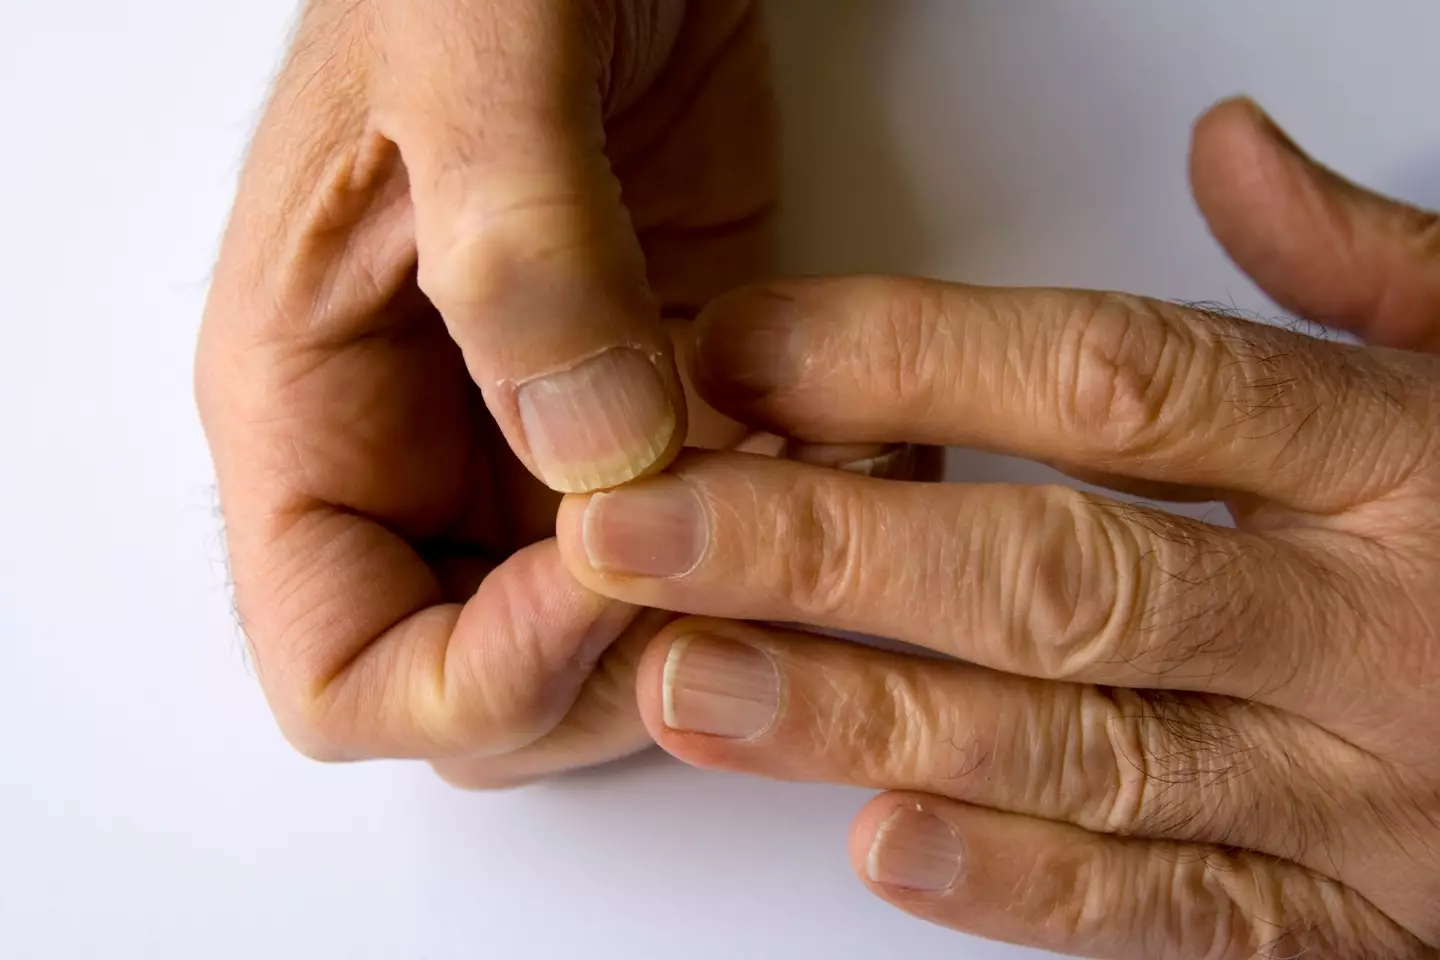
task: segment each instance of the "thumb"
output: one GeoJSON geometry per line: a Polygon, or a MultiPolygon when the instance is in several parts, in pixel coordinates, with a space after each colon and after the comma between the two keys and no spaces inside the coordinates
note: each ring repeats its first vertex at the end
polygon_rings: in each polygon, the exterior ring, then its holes
{"type": "Polygon", "coordinates": [[[541,2],[470,4],[458,23],[455,5],[395,0],[383,4],[386,77],[377,94],[384,133],[397,143],[407,168],[415,213],[420,285],[441,314],[506,441],[533,474],[556,491],[573,492],[607,488],[661,468],[678,452],[685,435],[685,405],[671,350],[646,282],[644,259],[604,153],[602,81],[611,74],[596,20],[583,4],[541,2]]]}
{"type": "Polygon", "coordinates": [[[1309,159],[1253,101],[1241,98],[1218,103],[1196,123],[1189,171],[1195,198],[1215,237],[1235,262],[1283,307],[1305,318],[1353,332],[1379,345],[1440,352],[1440,223],[1435,215],[1367,191],[1309,159]]]}

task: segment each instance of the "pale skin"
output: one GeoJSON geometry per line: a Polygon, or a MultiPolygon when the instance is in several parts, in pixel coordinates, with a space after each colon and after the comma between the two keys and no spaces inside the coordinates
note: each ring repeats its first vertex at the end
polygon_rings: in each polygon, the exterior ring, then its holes
{"type": "Polygon", "coordinates": [[[979,288],[908,279],[860,278],[774,283],[724,296],[701,315],[696,375],[703,397],[741,421],[812,441],[950,444],[996,450],[1054,464],[1098,483],[1170,499],[1224,500],[1237,530],[1067,487],[900,483],[727,454],[686,455],[665,475],[563,503],[559,544],[577,578],[607,596],[703,616],[669,624],[643,655],[637,687],[645,722],[663,748],[689,763],[786,779],[827,781],[884,789],[852,826],[849,849],[857,872],[877,895],[920,917],[980,935],[1079,955],[1127,960],[1272,957],[1415,958],[1440,956],[1440,594],[1440,229],[1434,216],[1368,194],[1311,163],[1248,101],[1214,108],[1197,126],[1191,167],[1196,197],[1218,240],[1267,291],[1300,315],[1357,332],[1375,346],[1355,348],[1209,311],[1112,293],[979,288]],[[946,663],[741,622],[796,622],[893,638],[957,659],[946,663]]]}
{"type": "Polygon", "coordinates": [[[1440,431],[1440,262],[1434,217],[1372,196],[1311,164],[1248,103],[1222,104],[1198,125],[1191,173],[1201,210],[1234,259],[1289,310],[1367,338],[1361,351],[1190,309],[1109,294],[983,289],[879,278],[775,284],[722,298],[704,314],[696,357],[687,318],[719,293],[764,277],[776,183],[760,24],[744,0],[569,2],[450,0],[316,0],[307,9],[247,164],[208,305],[197,365],[197,393],[217,467],[240,616],[281,729],[305,753],[327,760],[416,757],[462,787],[505,786],[626,755],[653,742],[695,765],[883,788],[849,838],[857,872],[876,894],[920,917],[985,936],[1102,957],[1440,957],[1440,706],[1427,694],[1439,659],[1440,431]],[[1238,523],[1233,532],[1064,489],[912,484],[897,443],[981,446],[1050,462],[1088,480],[1146,495],[1225,499],[1238,523]],[[890,636],[966,662],[909,657],[743,623],[776,619],[890,636]],[[807,464],[775,459],[780,437],[807,464]],[[829,469],[856,460],[869,478],[829,469]],[[683,444],[733,452],[680,455],[683,444]]]}
{"type": "MultiPolygon", "coordinates": [[[[563,568],[553,534],[559,491],[601,488],[663,468],[683,443],[721,448],[747,442],[747,430],[686,397],[674,354],[687,348],[689,318],[713,295],[765,275],[776,186],[768,75],[756,11],[748,0],[571,2],[415,0],[317,0],[307,5],[248,158],[205,315],[195,375],[201,415],[214,453],[239,614],[265,690],[287,738],[315,758],[413,757],[431,761],[445,778],[468,787],[502,786],[627,755],[651,743],[634,706],[633,669],[641,646],[665,618],[586,590],[563,568]]],[[[873,449],[831,452],[864,459],[873,449]]]]}

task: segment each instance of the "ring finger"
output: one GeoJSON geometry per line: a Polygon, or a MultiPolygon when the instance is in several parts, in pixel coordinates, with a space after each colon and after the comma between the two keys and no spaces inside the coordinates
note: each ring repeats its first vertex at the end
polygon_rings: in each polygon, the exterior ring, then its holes
{"type": "Polygon", "coordinates": [[[1338,770],[1357,777],[1366,775],[1365,756],[1306,722],[1271,708],[1225,698],[1156,694],[1021,678],[966,664],[945,663],[874,650],[853,644],[727,622],[690,619],[668,627],[641,660],[638,691],[641,716],[661,747],[692,764],[797,780],[927,792],[978,805],[1073,824],[1095,832],[1243,847],[1333,871],[1336,849],[1316,850],[1307,842],[1328,820],[1329,779],[1338,770]]]}

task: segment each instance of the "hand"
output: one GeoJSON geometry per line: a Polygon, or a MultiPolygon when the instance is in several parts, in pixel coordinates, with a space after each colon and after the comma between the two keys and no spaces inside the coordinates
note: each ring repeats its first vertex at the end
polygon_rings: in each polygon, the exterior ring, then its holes
{"type": "MultiPolygon", "coordinates": [[[[1232,530],[1066,487],[901,484],[715,454],[684,457],[673,473],[564,503],[560,546],[577,578],[614,599],[721,618],[675,622],[649,645],[638,677],[643,717],[662,747],[692,764],[887,789],[852,827],[851,860],[873,892],[917,916],[988,937],[1104,958],[1440,957],[1440,359],[1408,351],[1347,347],[1218,313],[1116,294],[981,289],[919,281],[861,279],[778,284],[721,299],[701,320],[701,392],[738,419],[816,441],[945,443],[1000,450],[1182,499],[1224,498],[1239,527],[1232,530]],[[888,637],[960,659],[919,658],[734,621],[789,621],[888,637]]],[[[1344,324],[1384,344],[1440,345],[1440,270],[1435,217],[1366,194],[1306,160],[1247,102],[1231,102],[1208,114],[1196,131],[1192,181],[1217,236],[1265,287],[1308,317],[1344,324]]]]}
{"type": "MultiPolygon", "coordinates": [[[[216,464],[239,613],[264,687],[286,735],[307,755],[334,760],[381,756],[431,758],[447,778],[471,786],[504,784],[629,753],[649,742],[633,705],[634,656],[663,617],[602,598],[572,581],[551,538],[558,491],[600,488],[664,466],[686,436],[686,406],[660,316],[684,319],[712,295],[763,273],[776,186],[769,92],[757,12],[746,0],[567,2],[563,0],[318,0],[309,5],[252,147],[215,277],[197,359],[197,395],[216,464]]],[[[689,443],[728,447],[745,431],[703,408],[689,418],[689,443]]]]}

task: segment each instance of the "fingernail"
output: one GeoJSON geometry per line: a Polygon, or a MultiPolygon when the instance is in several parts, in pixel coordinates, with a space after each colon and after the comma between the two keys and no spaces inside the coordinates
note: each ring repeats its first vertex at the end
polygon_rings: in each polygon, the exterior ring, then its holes
{"type": "Polygon", "coordinates": [[[884,821],[875,835],[867,860],[867,872],[871,882],[922,892],[940,892],[950,889],[958,878],[963,852],[959,838],[949,823],[916,807],[899,807],[884,821]]]}
{"type": "Polygon", "coordinates": [[[912,451],[908,444],[817,444],[793,443],[786,449],[785,456],[799,462],[829,467],[866,476],[893,476],[903,464],[903,459],[912,451]]]}
{"type": "Polygon", "coordinates": [[[591,565],[600,572],[660,578],[681,576],[696,568],[709,543],[709,521],[697,494],[687,482],[669,477],[663,477],[591,496],[582,520],[582,542],[591,565]]]}
{"type": "Polygon", "coordinates": [[[734,452],[774,458],[783,456],[787,446],[787,440],[783,437],[764,432],[756,432],[745,437],[733,448],[734,452]]]}
{"type": "Polygon", "coordinates": [[[832,468],[865,476],[892,479],[908,479],[913,472],[914,447],[909,444],[818,444],[790,442],[782,455],[794,461],[832,468]]]}
{"type": "Polygon", "coordinates": [[[792,297],[762,288],[736,292],[717,299],[703,311],[697,321],[697,368],[705,381],[757,395],[772,393],[793,381],[805,353],[800,313],[792,297]]]}
{"type": "Polygon", "coordinates": [[[676,416],[659,371],[646,355],[633,348],[619,347],[608,350],[567,369],[522,383],[516,395],[520,418],[537,474],[549,487],[561,492],[586,492],[622,484],[644,473],[668,447],[676,428],[676,416]]]}
{"type": "Polygon", "coordinates": [[[901,446],[879,455],[849,462],[839,466],[842,471],[873,477],[889,478],[901,471],[903,460],[909,448],[901,446]]]}
{"type": "Polygon", "coordinates": [[[1309,157],[1289,135],[1258,102],[1247,96],[1241,96],[1240,101],[1255,118],[1271,135],[1279,145],[1304,160],[1310,161],[1309,157]]]}
{"type": "Polygon", "coordinates": [[[763,733],[773,722],[779,708],[779,675],[773,660],[766,653],[745,644],[708,636],[692,636],[679,639],[671,647],[664,666],[663,679],[664,723],[672,730],[736,739],[747,739],[763,733]]]}

